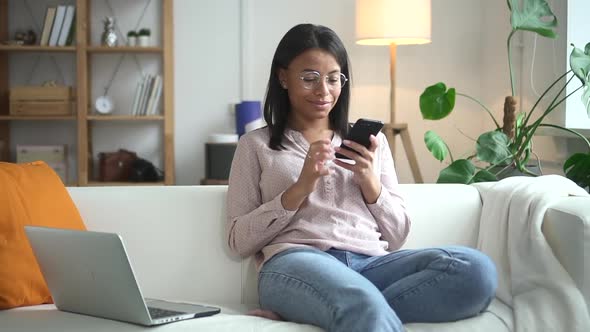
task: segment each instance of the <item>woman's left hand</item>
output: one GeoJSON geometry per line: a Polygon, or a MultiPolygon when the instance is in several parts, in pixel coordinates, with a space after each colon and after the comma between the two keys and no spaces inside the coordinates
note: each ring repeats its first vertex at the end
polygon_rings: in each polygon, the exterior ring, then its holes
{"type": "Polygon", "coordinates": [[[354,164],[349,163],[336,159],[332,160],[335,164],[352,172],[354,181],[359,185],[366,202],[371,204],[376,202],[381,192],[381,183],[379,178],[374,172],[374,158],[375,152],[378,146],[378,140],[373,134],[370,137],[371,146],[367,149],[362,145],[352,141],[344,140],[343,144],[359,153],[335,146],[335,151],[350,158],[354,161],[354,164]]]}

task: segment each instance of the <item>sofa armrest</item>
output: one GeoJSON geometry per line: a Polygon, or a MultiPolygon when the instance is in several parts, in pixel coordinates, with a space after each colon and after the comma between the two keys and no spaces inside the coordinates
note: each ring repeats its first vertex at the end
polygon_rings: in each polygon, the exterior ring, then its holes
{"type": "Polygon", "coordinates": [[[567,197],[560,200],[554,205],[548,209],[545,215],[542,230],[556,257],[571,276],[576,285],[581,291],[588,307],[590,311],[590,264],[586,263],[586,259],[590,254],[590,197],[567,197]]]}

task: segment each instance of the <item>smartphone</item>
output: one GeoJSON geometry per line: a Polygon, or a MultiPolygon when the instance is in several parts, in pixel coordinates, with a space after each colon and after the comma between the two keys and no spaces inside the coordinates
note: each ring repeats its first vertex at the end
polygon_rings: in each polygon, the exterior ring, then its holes
{"type": "MultiPolygon", "coordinates": [[[[384,125],[383,121],[369,119],[359,118],[355,123],[349,131],[345,139],[358,143],[368,148],[370,147],[371,143],[369,138],[371,134],[375,136],[378,134],[384,125]]],[[[345,159],[351,159],[346,156],[336,152],[336,158],[345,159]]],[[[358,153],[358,152],[342,144],[340,147],[358,153]]]]}

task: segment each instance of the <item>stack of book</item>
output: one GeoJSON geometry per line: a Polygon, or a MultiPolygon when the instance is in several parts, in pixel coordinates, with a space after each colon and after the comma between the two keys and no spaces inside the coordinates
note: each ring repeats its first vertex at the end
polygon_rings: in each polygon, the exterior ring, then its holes
{"type": "Polygon", "coordinates": [[[162,90],[162,77],[159,75],[155,75],[147,74],[139,81],[136,90],[132,107],[131,114],[135,116],[158,115],[159,113],[159,102],[162,90]]]}
{"type": "Polygon", "coordinates": [[[40,46],[65,46],[72,45],[75,40],[75,6],[71,5],[59,5],[56,7],[48,7],[46,13],[43,28],[41,35],[40,42],[40,46]]]}

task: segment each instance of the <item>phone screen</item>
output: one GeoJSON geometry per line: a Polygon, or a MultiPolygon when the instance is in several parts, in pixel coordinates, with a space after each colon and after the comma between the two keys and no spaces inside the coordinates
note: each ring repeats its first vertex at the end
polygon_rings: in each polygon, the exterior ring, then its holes
{"type": "MultiPolygon", "coordinates": [[[[383,126],[383,122],[378,120],[364,119],[362,118],[357,120],[346,136],[346,139],[353,141],[362,145],[369,148],[371,144],[369,138],[371,134],[375,136],[379,133],[383,126]]],[[[336,152],[336,158],[345,159],[351,159],[346,156],[336,152]]],[[[342,144],[341,145],[342,148],[350,150],[356,152],[356,151],[342,144]]]]}

